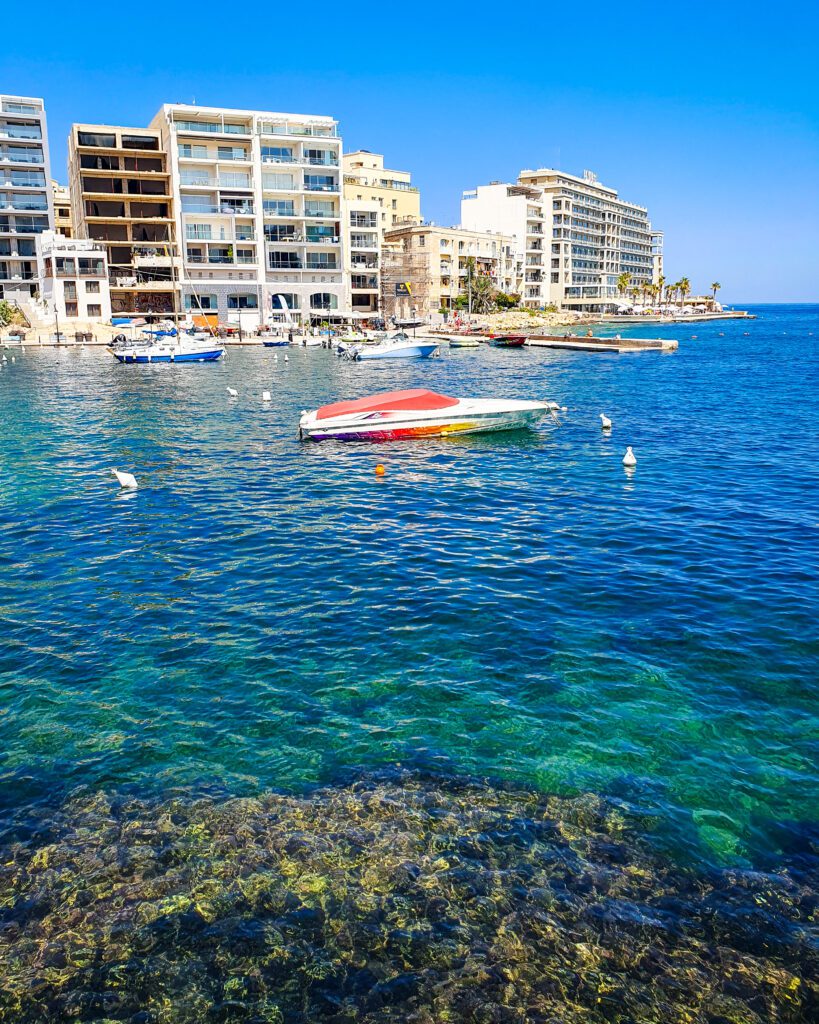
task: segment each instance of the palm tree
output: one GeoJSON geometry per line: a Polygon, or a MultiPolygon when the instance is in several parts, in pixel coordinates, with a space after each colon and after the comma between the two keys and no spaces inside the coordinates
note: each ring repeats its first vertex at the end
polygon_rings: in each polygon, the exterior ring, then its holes
{"type": "Polygon", "coordinates": [[[661,274],[658,278],[658,286],[659,304],[662,305],[663,299],[663,289],[665,284],[666,278],[661,274]]]}
{"type": "Polygon", "coordinates": [[[715,306],[716,302],[716,294],[719,289],[721,289],[721,284],[717,281],[711,283],[712,293],[712,300],[715,306]]]}
{"type": "Polygon", "coordinates": [[[621,296],[627,292],[631,279],[631,275],[627,272],[623,272],[618,276],[617,280],[618,294],[621,296]]]}
{"type": "Polygon", "coordinates": [[[680,293],[680,303],[681,309],[684,304],[685,298],[690,292],[690,280],[686,277],[682,277],[677,286],[680,293]]]}

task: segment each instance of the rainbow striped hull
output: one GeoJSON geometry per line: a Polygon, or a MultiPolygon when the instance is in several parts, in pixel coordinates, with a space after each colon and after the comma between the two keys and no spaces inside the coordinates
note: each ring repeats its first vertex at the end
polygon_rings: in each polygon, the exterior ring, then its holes
{"type": "Polygon", "coordinates": [[[373,442],[397,441],[533,427],[551,413],[549,404],[542,402],[464,399],[452,399],[450,407],[429,409],[395,408],[362,408],[348,411],[345,407],[356,403],[345,403],[303,413],[299,426],[299,436],[305,440],[320,441],[327,440],[373,442]],[[338,416],[330,414],[338,408],[344,409],[338,416]]]}

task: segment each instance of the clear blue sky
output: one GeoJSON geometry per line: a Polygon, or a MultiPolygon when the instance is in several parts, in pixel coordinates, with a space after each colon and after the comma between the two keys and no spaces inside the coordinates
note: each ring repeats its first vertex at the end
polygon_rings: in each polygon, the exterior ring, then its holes
{"type": "Polygon", "coordinates": [[[624,197],[647,206],[654,224],[666,232],[666,276],[688,276],[697,290],[720,279],[723,301],[819,301],[819,9],[816,4],[702,3],[537,5],[355,4],[182,3],[71,8],[49,3],[4,11],[6,47],[0,67],[0,91],[44,96],[48,106],[54,175],[65,182],[65,141],[71,121],[144,125],[165,101],[327,114],[340,119],[346,147],[383,151],[389,165],[413,171],[427,219],[457,224],[461,190],[494,179],[513,179],[520,168],[555,165],[576,174],[589,167],[624,197]]]}

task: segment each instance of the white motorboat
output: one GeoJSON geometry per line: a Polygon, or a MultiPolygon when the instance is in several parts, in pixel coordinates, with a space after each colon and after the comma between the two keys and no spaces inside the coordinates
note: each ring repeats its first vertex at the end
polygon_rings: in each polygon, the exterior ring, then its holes
{"type": "Polygon", "coordinates": [[[430,358],[440,355],[437,341],[429,339],[418,339],[410,338],[405,332],[398,332],[390,338],[385,339],[376,344],[365,346],[359,345],[345,346],[343,353],[349,359],[358,361],[392,359],[415,359],[430,358]]]}
{"type": "Polygon", "coordinates": [[[556,403],[549,402],[496,399],[459,399],[424,389],[414,389],[377,394],[357,400],[334,403],[312,411],[304,411],[300,418],[299,433],[300,439],[318,441],[330,439],[358,441],[381,441],[515,429],[534,426],[549,415],[557,424],[556,403]]]}

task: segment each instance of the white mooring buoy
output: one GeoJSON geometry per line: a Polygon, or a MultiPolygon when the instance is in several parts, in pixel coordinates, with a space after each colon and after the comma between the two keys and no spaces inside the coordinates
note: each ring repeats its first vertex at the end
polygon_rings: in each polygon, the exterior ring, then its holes
{"type": "Polygon", "coordinates": [[[238,396],[238,391],[235,389],[231,387],[227,387],[226,389],[229,396],[234,398],[238,396]]]}
{"type": "Polygon", "coordinates": [[[637,462],[636,456],[634,454],[631,446],[628,446],[625,454],[623,460],[623,465],[627,467],[632,467],[636,466],[637,462]]]}
{"type": "Polygon", "coordinates": [[[110,471],[117,479],[121,487],[127,489],[136,489],[138,486],[137,480],[132,474],[114,469],[110,471]]]}
{"type": "Polygon", "coordinates": [[[601,412],[600,417],[602,428],[605,431],[610,430],[612,426],[612,422],[610,418],[601,412]]]}
{"type": "Polygon", "coordinates": [[[262,398],[263,402],[267,402],[271,401],[271,393],[266,390],[262,392],[262,398]]]}

